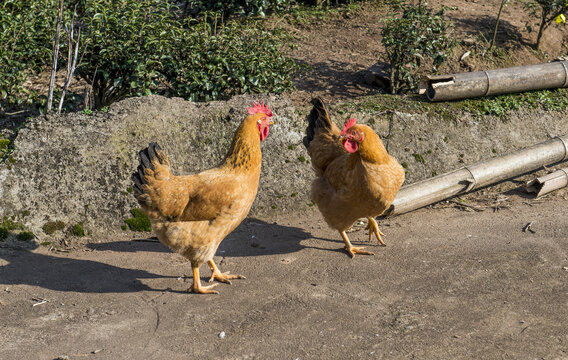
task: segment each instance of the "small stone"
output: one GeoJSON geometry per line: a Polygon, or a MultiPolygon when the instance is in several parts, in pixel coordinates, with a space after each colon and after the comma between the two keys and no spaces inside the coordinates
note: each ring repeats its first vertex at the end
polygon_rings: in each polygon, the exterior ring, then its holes
{"type": "Polygon", "coordinates": [[[221,331],[218,336],[219,336],[220,339],[224,339],[226,337],[226,333],[223,331],[221,331]]]}
{"type": "Polygon", "coordinates": [[[462,61],[469,56],[470,56],[471,52],[472,51],[467,51],[463,54],[462,55],[459,60],[462,61]]]}

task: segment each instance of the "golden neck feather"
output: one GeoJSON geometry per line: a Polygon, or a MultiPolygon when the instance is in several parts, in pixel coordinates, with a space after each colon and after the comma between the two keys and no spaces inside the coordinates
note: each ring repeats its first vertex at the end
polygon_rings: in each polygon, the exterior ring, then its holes
{"type": "Polygon", "coordinates": [[[390,158],[381,140],[377,134],[369,127],[365,125],[359,124],[355,125],[360,132],[364,133],[364,140],[360,143],[357,151],[353,155],[359,156],[363,160],[379,164],[388,162],[390,158]]]}
{"type": "Polygon", "coordinates": [[[232,168],[246,170],[258,167],[261,163],[260,138],[257,126],[257,121],[261,114],[254,114],[246,117],[236,131],[229,151],[224,161],[224,165],[232,168]]]}

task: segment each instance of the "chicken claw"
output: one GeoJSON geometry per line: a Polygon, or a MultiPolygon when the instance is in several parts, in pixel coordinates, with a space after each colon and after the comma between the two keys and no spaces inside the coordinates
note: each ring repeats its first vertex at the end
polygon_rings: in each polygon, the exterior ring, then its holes
{"type": "Polygon", "coordinates": [[[376,221],[373,217],[368,217],[368,224],[366,228],[367,229],[369,230],[369,241],[373,240],[372,239],[372,235],[375,234],[378,240],[381,245],[386,246],[381,237],[381,235],[385,235],[379,230],[378,225],[376,221]]]}
{"type": "Polygon", "coordinates": [[[367,251],[361,250],[365,248],[363,247],[356,247],[350,246],[352,247],[345,246],[345,248],[352,258],[356,255],[354,254],[370,255],[374,255],[374,253],[367,251]]]}
{"type": "Polygon", "coordinates": [[[345,243],[345,250],[349,253],[352,258],[357,254],[368,255],[374,255],[374,253],[363,250],[365,248],[363,247],[354,247],[349,240],[345,231],[340,232],[340,233],[345,243]]]}
{"type": "Polygon", "coordinates": [[[240,275],[229,275],[229,271],[223,273],[221,272],[213,261],[214,260],[210,260],[209,259],[208,264],[212,272],[211,279],[210,277],[209,282],[216,280],[220,282],[226,283],[230,285],[231,283],[230,279],[246,279],[244,276],[240,275]]]}
{"type": "Polygon", "coordinates": [[[219,292],[215,290],[209,290],[219,284],[215,283],[215,284],[208,286],[201,286],[199,282],[198,280],[198,282],[194,282],[194,285],[189,289],[191,293],[192,292],[202,294],[219,294],[219,292]]]}
{"type": "Polygon", "coordinates": [[[215,284],[208,286],[202,287],[200,278],[199,273],[199,267],[193,267],[193,272],[194,282],[192,286],[188,291],[191,292],[203,294],[218,294],[218,291],[212,290],[211,289],[219,284],[215,284]]]}

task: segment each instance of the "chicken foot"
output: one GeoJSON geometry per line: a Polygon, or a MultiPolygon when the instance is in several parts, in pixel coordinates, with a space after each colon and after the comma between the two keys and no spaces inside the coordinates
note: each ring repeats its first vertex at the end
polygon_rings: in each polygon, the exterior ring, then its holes
{"type": "Polygon", "coordinates": [[[369,230],[369,241],[373,240],[372,239],[372,235],[375,234],[378,240],[381,245],[386,246],[381,237],[381,235],[385,236],[384,235],[379,229],[378,225],[376,221],[373,217],[368,217],[368,224],[366,228],[367,229],[369,230]]]}
{"type": "Polygon", "coordinates": [[[357,254],[368,255],[374,255],[374,253],[363,250],[365,248],[363,247],[354,247],[349,240],[345,231],[341,231],[340,233],[342,237],[345,244],[345,248],[352,258],[357,254]]]}
{"type": "Polygon", "coordinates": [[[213,261],[214,260],[210,260],[209,259],[208,264],[212,272],[211,279],[210,277],[209,282],[216,280],[224,283],[231,284],[230,278],[231,279],[246,279],[244,276],[240,275],[229,275],[229,271],[223,273],[221,272],[213,261]]]}
{"type": "Polygon", "coordinates": [[[216,282],[215,284],[208,286],[201,286],[201,282],[199,272],[199,266],[195,267],[192,267],[193,273],[194,282],[192,286],[188,291],[203,294],[218,294],[218,291],[212,290],[210,289],[218,285],[216,282]]]}

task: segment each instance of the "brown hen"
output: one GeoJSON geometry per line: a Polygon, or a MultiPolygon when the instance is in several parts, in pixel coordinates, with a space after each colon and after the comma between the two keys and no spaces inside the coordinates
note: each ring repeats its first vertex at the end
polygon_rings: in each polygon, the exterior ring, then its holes
{"type": "Polygon", "coordinates": [[[214,280],[231,284],[230,280],[244,277],[221,272],[213,261],[213,257],[221,241],[241,223],[248,213],[256,196],[261,168],[261,157],[260,142],[267,137],[272,118],[272,111],[263,104],[254,104],[248,111],[249,115],[243,120],[236,132],[228,154],[218,167],[192,175],[176,176],[172,172],[168,158],[159,145],[152,143],[145,149],[140,152],[140,164],[137,172],[133,174],[134,193],[142,209],[149,217],[154,231],[161,242],[190,261],[193,271],[194,282],[190,290],[200,294],[218,293],[210,288],[218,284],[204,287],[200,284],[199,266],[207,262],[212,272],[210,283],[214,280]]]}
{"type": "Polygon", "coordinates": [[[311,197],[329,226],[339,231],[345,244],[345,248],[352,258],[356,254],[374,255],[360,247],[353,247],[345,232],[360,218],[368,218],[369,241],[374,233],[379,242],[384,245],[375,217],[381,215],[391,204],[404,181],[404,170],[395,158],[389,155],[377,134],[368,126],[356,123],[355,119],[350,119],[345,125],[342,132],[331,120],[326,107],[321,99],[312,99],[314,107],[308,117],[309,122],[303,142],[307,149],[317,176],[311,186],[311,197]]]}

